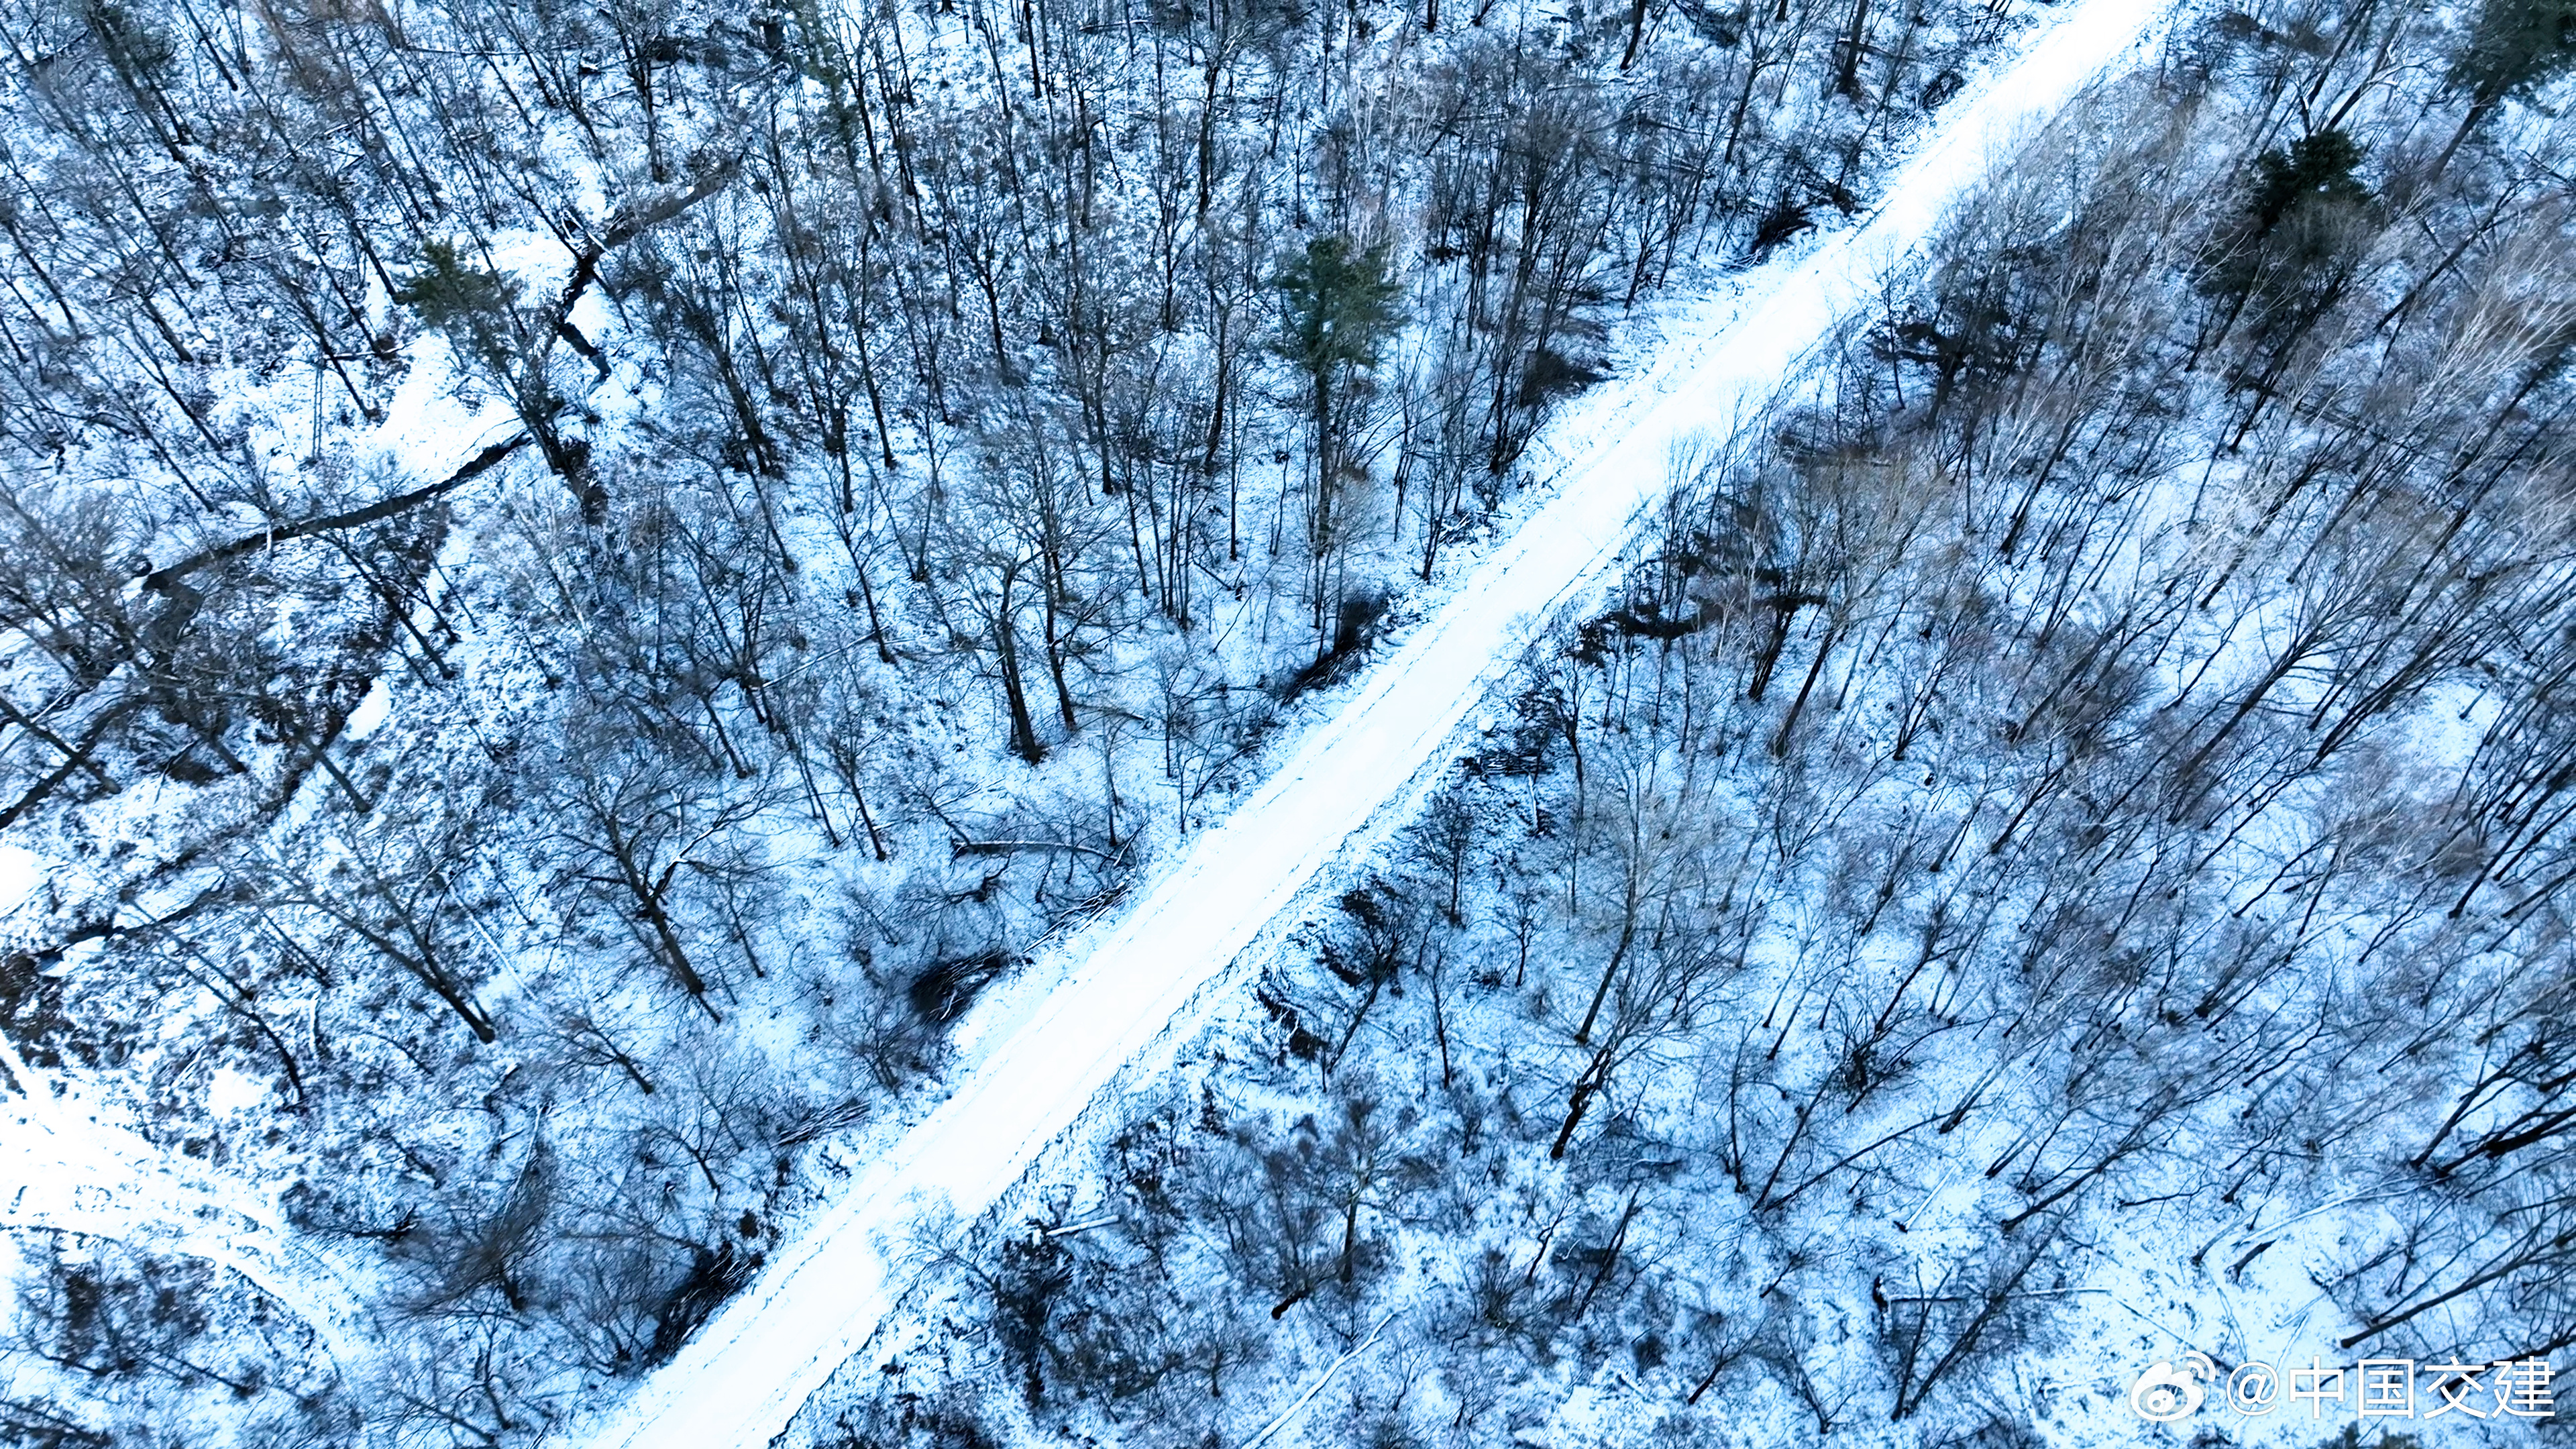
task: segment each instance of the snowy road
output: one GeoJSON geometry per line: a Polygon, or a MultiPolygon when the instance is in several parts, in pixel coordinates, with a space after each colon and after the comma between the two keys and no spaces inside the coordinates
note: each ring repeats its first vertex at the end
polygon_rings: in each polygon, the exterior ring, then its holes
{"type": "Polygon", "coordinates": [[[1646,370],[1571,409],[1550,434],[1564,466],[1542,500],[1400,649],[1379,662],[1336,715],[1313,728],[1264,787],[1147,881],[1131,909],[1064,943],[1029,973],[1043,988],[1004,993],[960,1037],[965,1060],[956,1090],[843,1189],[842,1196],[677,1356],[585,1436],[598,1449],[745,1449],[765,1445],[873,1331],[901,1292],[905,1275],[896,1242],[916,1211],[942,1202],[970,1219],[999,1199],[1130,1061],[1197,1022],[1235,959],[1391,802],[1416,797],[1424,770],[1542,618],[1604,581],[1642,512],[1668,485],[1675,446],[1723,434],[1762,405],[1818,338],[1872,301],[1889,269],[1933,230],[1952,200],[1974,186],[2006,143],[2148,39],[2164,7],[2144,0],[2074,0],[1983,83],[1951,103],[1946,124],[1900,175],[1868,223],[1790,261],[1757,271],[1646,370]]]}

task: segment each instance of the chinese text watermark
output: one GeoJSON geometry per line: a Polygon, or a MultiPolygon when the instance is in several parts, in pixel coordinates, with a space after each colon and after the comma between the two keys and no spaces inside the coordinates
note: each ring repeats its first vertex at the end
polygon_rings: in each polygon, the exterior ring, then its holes
{"type": "Polygon", "coordinates": [[[2361,1419],[2435,1419],[2444,1417],[2541,1419],[2554,1417],[2551,1365],[2536,1357],[2476,1364],[2459,1362],[2419,1363],[2411,1359],[2365,1359],[2349,1366],[2312,1360],[2306,1365],[2285,1368],[2250,1360],[2223,1374],[2209,1357],[2194,1350],[2173,1361],[2157,1361],[2136,1379],[2128,1398],[2139,1417],[2157,1423],[2175,1423],[2196,1414],[2213,1394],[2238,1415],[2259,1418],[2291,1405],[2305,1404],[2312,1419],[2351,1414],[2361,1419]]]}

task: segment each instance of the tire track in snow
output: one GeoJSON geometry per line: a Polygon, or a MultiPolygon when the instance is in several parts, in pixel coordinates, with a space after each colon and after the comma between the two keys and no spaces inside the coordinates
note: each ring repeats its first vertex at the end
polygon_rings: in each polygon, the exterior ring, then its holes
{"type": "Polygon", "coordinates": [[[0,1037],[0,1082],[16,1088],[18,1102],[0,1109],[0,1231],[38,1231],[115,1240],[140,1249],[192,1257],[233,1272],[305,1324],[346,1378],[365,1362],[382,1333],[354,1277],[339,1264],[310,1247],[249,1187],[194,1172],[139,1136],[93,1119],[74,1120],[72,1107],[0,1037]]]}
{"type": "Polygon", "coordinates": [[[1652,367],[1571,410],[1551,431],[1568,460],[1516,530],[1459,579],[1454,593],[1366,678],[1335,715],[1312,726],[1276,770],[1223,824],[1200,835],[1109,920],[1051,947],[1023,984],[969,1019],[956,1089],[841,1189],[840,1195],[675,1357],[579,1438],[599,1449],[757,1449],[782,1432],[803,1405],[876,1330],[909,1278],[899,1242],[916,1213],[944,1208],[970,1220],[995,1203],[1133,1060],[1185,1036],[1230,983],[1228,967],[1358,839],[1384,834],[1437,776],[1426,768],[1525,641],[1555,612],[1600,587],[1668,483],[1674,451],[1722,437],[1763,405],[1817,343],[1864,307],[2008,144],[2154,36],[2166,6],[2147,0],[2075,0],[1951,108],[1863,226],[1752,274],[1652,367]]]}

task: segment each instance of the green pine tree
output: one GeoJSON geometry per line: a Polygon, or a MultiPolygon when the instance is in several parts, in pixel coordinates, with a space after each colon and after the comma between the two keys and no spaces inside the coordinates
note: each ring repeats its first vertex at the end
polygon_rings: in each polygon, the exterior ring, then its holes
{"type": "Polygon", "coordinates": [[[497,373],[507,375],[511,353],[505,342],[510,308],[518,301],[518,284],[494,272],[473,267],[461,258],[456,243],[432,239],[423,244],[424,267],[402,278],[392,300],[414,310],[427,324],[447,333],[461,348],[468,349],[497,373]]]}
{"type": "Polygon", "coordinates": [[[2454,154],[2508,96],[2526,95],[2576,63],[2576,0],[2486,0],[2452,68],[2451,82],[2469,95],[2471,103],[2460,125],[2433,165],[2436,172],[2446,167],[2454,154]]]}
{"type": "Polygon", "coordinates": [[[2357,205],[2369,199],[2369,189],[2354,174],[2365,153],[2361,145],[2341,129],[2328,129],[2299,139],[2285,152],[2277,148],[2263,153],[2256,162],[2257,180],[2247,206],[2258,235],[2271,233],[2296,207],[2357,205]]]}
{"type": "Polygon", "coordinates": [[[1397,288],[1387,275],[1385,245],[1355,252],[1348,239],[1336,236],[1314,239],[1276,278],[1287,307],[1278,351],[1316,381],[1320,392],[1341,372],[1375,366],[1379,346],[1401,320],[1393,302],[1397,288]]]}
{"type": "Polygon", "coordinates": [[[2455,58],[2452,78],[2482,110],[2509,95],[2526,94],[2576,63],[2576,0],[2487,0],[2461,53],[2455,58]]]}
{"type": "Polygon", "coordinates": [[[2303,137],[2285,149],[2269,149],[2256,158],[2253,181],[2240,210],[2213,238],[2199,283],[2201,294],[2228,300],[2230,324],[2249,301],[2283,302],[2303,295],[2323,277],[2330,278],[2356,231],[2351,223],[2367,209],[2373,193],[2357,174],[2365,149],[2344,131],[2328,129],[2303,137]]]}

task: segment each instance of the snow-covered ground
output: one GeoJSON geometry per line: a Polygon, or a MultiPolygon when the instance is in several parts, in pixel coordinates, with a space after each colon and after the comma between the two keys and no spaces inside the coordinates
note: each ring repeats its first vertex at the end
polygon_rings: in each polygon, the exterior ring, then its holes
{"type": "Polygon", "coordinates": [[[1189,1032],[1228,985],[1236,957],[1353,849],[1392,826],[1430,778],[1426,768],[1539,622],[1600,585],[1695,439],[1718,439],[1765,404],[1815,342],[1878,297],[1882,282],[2018,134],[2150,40],[2164,7],[2135,0],[2080,0],[1951,108],[1946,124],[1899,176],[1867,224],[1744,277],[1734,296],[1711,301],[1650,368],[1568,410],[1533,463],[1560,463],[1511,534],[1462,579],[1456,593],[1295,746],[1263,788],[1159,870],[1129,908],[1057,943],[1019,982],[982,1004],[961,1035],[955,1091],[852,1180],[841,1198],[629,1401],[606,1409],[581,1438],[598,1445],[703,1449],[766,1444],[875,1328],[905,1287],[901,1239],[917,1214],[976,1215],[992,1204],[1131,1062],[1189,1032]]]}
{"type": "Polygon", "coordinates": [[[357,1363],[362,1344],[373,1337],[363,1296],[349,1271],[306,1246],[260,1197],[239,1185],[199,1174],[131,1131],[84,1109],[81,1099],[63,1096],[0,1037],[0,1078],[11,1090],[0,1115],[0,1229],[40,1228],[81,1234],[199,1259],[241,1275],[300,1320],[343,1368],[357,1363]]]}

